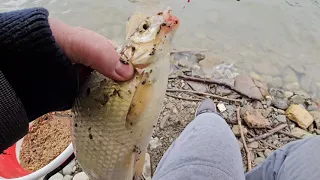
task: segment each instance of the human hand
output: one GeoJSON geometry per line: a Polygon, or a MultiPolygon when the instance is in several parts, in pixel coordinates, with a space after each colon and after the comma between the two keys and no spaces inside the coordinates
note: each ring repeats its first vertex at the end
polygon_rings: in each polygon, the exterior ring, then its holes
{"type": "Polygon", "coordinates": [[[50,18],[49,22],[53,35],[56,41],[61,48],[64,52],[71,60],[74,63],[82,64],[96,70],[107,77],[112,79],[121,81],[128,80],[133,74],[133,69],[131,65],[125,65],[119,61],[120,56],[116,51],[111,41],[100,35],[92,31],[83,28],[75,27],[70,26],[56,19],[50,18]]]}

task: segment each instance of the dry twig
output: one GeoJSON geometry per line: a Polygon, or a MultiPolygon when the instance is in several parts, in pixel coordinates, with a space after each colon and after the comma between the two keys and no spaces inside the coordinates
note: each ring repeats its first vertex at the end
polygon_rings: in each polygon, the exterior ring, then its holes
{"type": "Polygon", "coordinates": [[[282,124],[272,129],[268,132],[259,136],[248,139],[248,142],[252,142],[254,141],[263,139],[271,135],[272,135],[277,132],[288,126],[287,124],[282,124]]]}
{"type": "MultiPolygon", "coordinates": [[[[279,149],[277,147],[263,140],[259,140],[259,141],[272,148],[276,150],[277,149],[279,149]]],[[[255,137],[255,134],[249,131],[248,130],[248,134],[253,137],[255,137]]]]}
{"type": "Polygon", "coordinates": [[[167,93],[166,94],[166,95],[171,97],[184,100],[195,101],[202,101],[203,99],[192,98],[180,97],[167,93]]]}
{"type": "Polygon", "coordinates": [[[251,159],[251,155],[250,151],[247,146],[247,145],[243,131],[243,128],[241,123],[240,112],[240,107],[238,107],[237,110],[237,118],[240,131],[242,141],[246,152],[247,159],[248,163],[247,161],[248,167],[248,171],[252,170],[251,159]]]}
{"type": "Polygon", "coordinates": [[[221,99],[224,100],[237,102],[241,102],[241,100],[234,99],[223,97],[220,96],[207,93],[205,93],[189,90],[173,89],[167,89],[167,92],[184,92],[197,94],[202,95],[209,96],[215,98],[221,99]]]}
{"type": "MultiPolygon", "coordinates": [[[[300,139],[304,139],[301,137],[299,137],[284,131],[281,130],[276,133],[280,133],[292,138],[300,139]]],[[[267,127],[269,129],[273,129],[271,127],[267,127]]]]}

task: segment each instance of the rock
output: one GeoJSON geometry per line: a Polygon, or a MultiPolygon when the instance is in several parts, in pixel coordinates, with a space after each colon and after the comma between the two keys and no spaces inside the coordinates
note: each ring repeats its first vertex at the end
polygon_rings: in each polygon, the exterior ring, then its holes
{"type": "Polygon", "coordinates": [[[286,123],[287,121],[286,120],[286,116],[284,115],[279,115],[277,116],[276,117],[277,121],[279,122],[286,123]]]}
{"type": "Polygon", "coordinates": [[[310,102],[312,103],[309,105],[308,104],[307,110],[310,111],[315,111],[319,110],[319,109],[318,105],[314,102],[310,102]]]}
{"type": "Polygon", "coordinates": [[[160,127],[159,125],[160,129],[163,129],[165,126],[165,124],[170,117],[170,114],[166,114],[160,121],[160,127]]]}
{"type": "Polygon", "coordinates": [[[186,81],[189,86],[195,91],[200,92],[207,92],[208,87],[209,86],[203,83],[192,81],[186,81]]]}
{"type": "Polygon", "coordinates": [[[296,91],[295,94],[300,96],[305,99],[310,99],[311,98],[309,94],[303,91],[299,90],[300,91],[296,91]]]}
{"type": "Polygon", "coordinates": [[[261,157],[265,158],[265,156],[263,152],[257,152],[257,154],[260,158],[261,157]]]}
{"type": "Polygon", "coordinates": [[[62,180],[72,180],[73,178],[73,176],[69,175],[65,175],[62,180]]]}
{"type": "Polygon", "coordinates": [[[309,133],[310,132],[313,132],[314,131],[314,127],[313,122],[308,128],[309,133]]]}
{"type": "Polygon", "coordinates": [[[311,111],[310,113],[314,119],[316,126],[317,129],[320,129],[320,112],[318,111],[311,111]]]}
{"type": "Polygon", "coordinates": [[[75,160],[74,160],[72,161],[68,164],[68,165],[64,167],[62,171],[63,175],[71,175],[73,170],[73,168],[76,164],[75,160]]]}
{"type": "Polygon", "coordinates": [[[292,83],[288,83],[284,85],[284,88],[287,90],[292,91],[296,91],[300,89],[300,84],[298,82],[294,82],[292,83]]]}
{"type": "Polygon", "coordinates": [[[264,128],[270,125],[270,122],[264,117],[263,116],[260,111],[256,110],[246,110],[244,114],[244,120],[249,127],[254,128],[264,128]]]}
{"type": "Polygon", "coordinates": [[[258,165],[259,165],[264,162],[265,158],[261,157],[257,157],[254,161],[255,164],[258,165]]]}
{"type": "Polygon", "coordinates": [[[277,108],[279,109],[286,110],[288,108],[288,104],[287,100],[283,99],[276,98],[272,100],[272,105],[277,108]]]}
{"type": "Polygon", "coordinates": [[[281,73],[279,69],[271,63],[268,61],[263,61],[261,62],[255,63],[253,66],[254,70],[260,74],[264,74],[272,76],[276,76],[280,74],[281,73]]]}
{"type": "Polygon", "coordinates": [[[239,139],[238,142],[240,150],[243,149],[243,144],[239,139]]]}
{"type": "Polygon", "coordinates": [[[225,96],[232,94],[232,91],[228,88],[226,88],[222,86],[219,86],[216,88],[216,92],[218,95],[225,96]]]}
{"type": "Polygon", "coordinates": [[[294,105],[290,105],[290,106],[286,111],[286,116],[291,120],[297,123],[301,128],[306,129],[312,124],[314,119],[313,118],[308,111],[301,107],[301,106],[293,104],[294,105]]]}
{"type": "Polygon", "coordinates": [[[279,88],[283,86],[283,80],[279,77],[275,77],[277,78],[273,78],[271,82],[267,82],[269,86],[277,88],[279,88]]]}
{"type": "Polygon", "coordinates": [[[300,80],[300,84],[303,89],[307,92],[310,92],[311,88],[312,78],[306,75],[302,75],[300,80]]]}
{"type": "Polygon", "coordinates": [[[291,69],[286,69],[283,74],[284,74],[283,78],[284,82],[288,84],[291,83],[296,82],[297,84],[298,80],[298,79],[295,72],[291,69]]]}
{"type": "Polygon", "coordinates": [[[150,145],[150,149],[155,149],[161,146],[162,145],[158,137],[153,138],[152,136],[151,139],[149,143],[150,145]]]}
{"type": "Polygon", "coordinates": [[[55,174],[48,179],[50,180],[62,180],[63,179],[63,175],[59,173],[57,173],[55,174]]]}
{"type": "Polygon", "coordinates": [[[174,106],[174,104],[170,102],[166,104],[165,107],[165,108],[170,109],[172,109],[174,106]]]}
{"type": "Polygon", "coordinates": [[[144,163],[143,170],[142,174],[145,180],[151,180],[151,162],[149,153],[146,153],[144,163]]]}
{"type": "Polygon", "coordinates": [[[280,109],[277,109],[278,114],[283,115],[285,114],[285,111],[280,109]]]}
{"type": "Polygon", "coordinates": [[[253,108],[258,109],[262,109],[263,107],[262,103],[259,101],[254,101],[252,104],[253,108]]]}
{"type": "Polygon", "coordinates": [[[73,173],[75,173],[77,169],[77,167],[75,165],[72,170],[73,173]]]}
{"type": "Polygon", "coordinates": [[[265,149],[264,153],[265,157],[269,157],[273,152],[273,151],[269,149],[265,149]]]}
{"type": "Polygon", "coordinates": [[[291,134],[299,137],[304,137],[302,138],[307,137],[313,135],[308,132],[300,128],[296,127],[291,130],[291,134]]]}
{"type": "Polygon", "coordinates": [[[289,91],[285,91],[284,94],[285,98],[287,99],[291,98],[294,94],[293,92],[289,91]]]}
{"type": "MultiPolygon", "coordinates": [[[[233,132],[235,136],[239,136],[240,137],[241,136],[240,131],[239,125],[234,125],[232,128],[232,132],[233,132]]],[[[244,127],[243,128],[243,132],[245,136],[248,132],[248,130],[244,127]]]]}
{"type": "Polygon", "coordinates": [[[290,98],[291,103],[296,104],[302,104],[306,101],[305,100],[302,96],[298,95],[295,95],[290,98]]]}
{"type": "Polygon", "coordinates": [[[226,108],[224,104],[223,103],[219,103],[218,102],[217,107],[221,113],[227,110],[226,109],[226,108]]]}
{"type": "Polygon", "coordinates": [[[89,177],[83,172],[79,172],[81,173],[77,173],[73,178],[73,180],[89,180],[89,177]]]}
{"type": "Polygon", "coordinates": [[[249,143],[248,146],[249,148],[253,148],[254,149],[259,147],[259,143],[256,141],[249,143]]]}
{"type": "Polygon", "coordinates": [[[268,88],[267,84],[261,81],[253,79],[251,77],[243,75],[238,75],[235,79],[235,89],[245,95],[253,99],[259,100],[263,100],[266,95],[267,97],[268,93],[268,88]]]}
{"type": "MultiPolygon", "coordinates": [[[[269,92],[270,94],[271,95],[275,97],[276,98],[285,98],[285,91],[281,90],[282,89],[270,88],[269,92]]],[[[293,96],[293,93],[292,94],[293,96]]]]}

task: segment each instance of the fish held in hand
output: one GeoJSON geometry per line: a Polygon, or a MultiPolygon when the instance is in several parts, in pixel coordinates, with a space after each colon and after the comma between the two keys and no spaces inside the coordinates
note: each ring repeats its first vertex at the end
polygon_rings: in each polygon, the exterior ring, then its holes
{"type": "Polygon", "coordinates": [[[120,55],[120,61],[126,64],[131,64],[135,70],[133,77],[129,80],[122,82],[109,79],[95,71],[92,72],[81,89],[81,93],[77,99],[73,108],[74,116],[72,124],[72,140],[76,157],[84,172],[88,175],[91,180],[128,180],[137,179],[141,176],[144,162],[144,158],[153,129],[156,124],[161,111],[166,90],[169,73],[171,44],[176,31],[180,23],[179,19],[172,15],[172,10],[169,8],[151,17],[141,13],[135,13],[128,19],[126,31],[126,39],[125,44],[117,48],[120,55]]]}

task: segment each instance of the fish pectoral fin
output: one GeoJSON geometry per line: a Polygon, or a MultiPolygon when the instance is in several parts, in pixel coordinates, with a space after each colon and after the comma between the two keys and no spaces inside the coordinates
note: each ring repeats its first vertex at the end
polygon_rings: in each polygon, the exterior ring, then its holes
{"type": "Polygon", "coordinates": [[[137,160],[135,167],[135,171],[134,178],[132,179],[137,180],[144,179],[142,178],[143,174],[143,170],[145,158],[144,154],[142,154],[144,155],[140,154],[137,160]]]}

